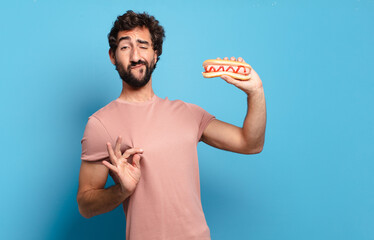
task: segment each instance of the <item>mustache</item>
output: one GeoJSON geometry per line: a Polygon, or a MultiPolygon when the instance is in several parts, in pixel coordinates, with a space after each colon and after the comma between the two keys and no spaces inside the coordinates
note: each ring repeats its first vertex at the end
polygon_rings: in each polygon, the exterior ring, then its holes
{"type": "Polygon", "coordinates": [[[141,60],[140,60],[136,62],[131,62],[130,65],[131,67],[134,66],[141,64],[147,65],[146,64],[146,62],[141,60]]]}

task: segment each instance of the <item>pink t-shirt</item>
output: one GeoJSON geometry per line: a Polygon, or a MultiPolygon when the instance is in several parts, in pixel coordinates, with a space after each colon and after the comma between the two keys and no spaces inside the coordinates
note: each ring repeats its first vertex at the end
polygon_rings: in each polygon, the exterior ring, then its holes
{"type": "Polygon", "coordinates": [[[82,154],[81,159],[87,161],[94,161],[108,159],[106,144],[109,140],[114,147],[117,136],[122,135],[122,152],[131,147],[136,147],[144,149],[140,163],[142,175],[134,193],[122,203],[126,217],[126,240],[141,240],[145,239],[164,240],[210,239],[210,231],[207,225],[201,204],[197,146],[204,130],[208,124],[214,117],[199,106],[178,100],[171,101],[167,98],[163,99],[154,95],[150,101],[139,103],[128,102],[118,99],[111,102],[89,117],[82,141],[82,154]]]}

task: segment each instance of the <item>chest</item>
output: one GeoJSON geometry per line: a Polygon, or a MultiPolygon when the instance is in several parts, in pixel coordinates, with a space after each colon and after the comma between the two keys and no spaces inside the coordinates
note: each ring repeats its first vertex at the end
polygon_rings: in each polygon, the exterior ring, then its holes
{"type": "Polygon", "coordinates": [[[133,147],[142,147],[144,150],[161,151],[168,149],[196,148],[199,127],[199,123],[194,119],[188,111],[181,109],[174,109],[174,111],[150,110],[142,112],[143,111],[128,111],[124,114],[118,114],[118,118],[115,119],[115,123],[109,126],[109,133],[112,139],[116,139],[120,134],[123,140],[122,144],[123,150],[133,147]]]}

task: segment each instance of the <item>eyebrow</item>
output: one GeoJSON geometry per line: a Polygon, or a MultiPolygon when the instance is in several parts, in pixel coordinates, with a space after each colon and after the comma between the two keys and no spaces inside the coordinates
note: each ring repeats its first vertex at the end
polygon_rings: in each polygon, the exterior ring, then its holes
{"type": "MultiPolygon", "coordinates": [[[[150,45],[148,41],[145,40],[137,39],[137,42],[141,44],[143,44],[150,45]]],[[[125,37],[121,37],[118,41],[118,43],[122,41],[123,40],[129,40],[132,38],[128,36],[123,36],[125,37]]]]}

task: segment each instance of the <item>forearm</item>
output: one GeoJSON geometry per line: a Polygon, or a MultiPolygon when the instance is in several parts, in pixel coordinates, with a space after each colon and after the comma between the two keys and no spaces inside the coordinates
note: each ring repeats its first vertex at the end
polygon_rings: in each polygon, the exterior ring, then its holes
{"type": "Polygon", "coordinates": [[[266,123],[266,108],[264,92],[262,87],[253,91],[247,95],[247,100],[248,108],[246,116],[242,128],[244,140],[245,140],[247,149],[254,153],[258,153],[261,152],[264,144],[266,123]]]}
{"type": "Polygon", "coordinates": [[[95,189],[89,190],[79,195],[77,199],[78,201],[79,210],[82,216],[89,218],[101,214],[108,212],[114,209],[122,203],[125,199],[129,197],[132,193],[128,192],[124,193],[121,188],[122,187],[118,184],[110,187],[106,189],[95,189]]]}

